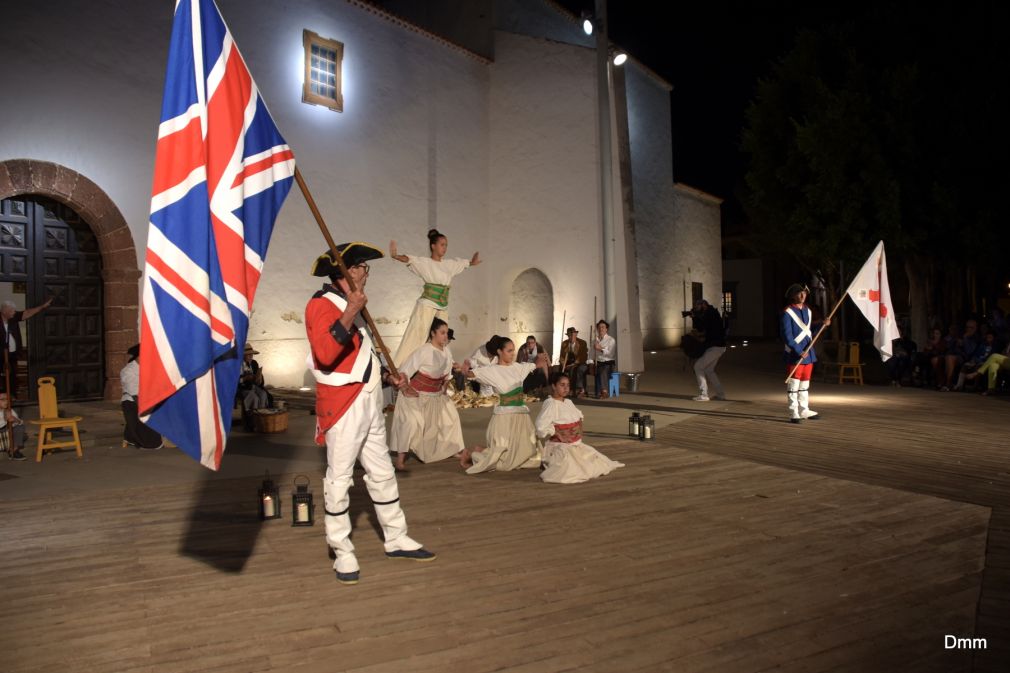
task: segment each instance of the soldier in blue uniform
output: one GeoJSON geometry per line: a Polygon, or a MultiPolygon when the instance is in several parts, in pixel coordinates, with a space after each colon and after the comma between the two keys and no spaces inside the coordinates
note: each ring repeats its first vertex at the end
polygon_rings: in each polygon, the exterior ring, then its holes
{"type": "Polygon", "coordinates": [[[790,422],[798,424],[804,420],[817,418],[819,414],[809,408],[809,390],[813,364],[817,360],[814,348],[804,353],[818,331],[831,323],[826,320],[814,327],[811,310],[805,303],[810,290],[806,285],[794,284],[788,288],[785,296],[789,303],[784,309],[780,321],[780,334],[784,343],[784,357],[787,375],[792,372],[786,382],[790,422]]]}

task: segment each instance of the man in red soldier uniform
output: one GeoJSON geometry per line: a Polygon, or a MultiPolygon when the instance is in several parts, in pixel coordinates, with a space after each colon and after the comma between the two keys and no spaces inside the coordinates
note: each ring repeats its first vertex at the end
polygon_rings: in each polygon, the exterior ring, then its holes
{"type": "Polygon", "coordinates": [[[360,314],[368,300],[363,291],[369,275],[368,261],[383,257],[383,252],[366,243],[350,243],[337,246],[354,286],[353,292],[328,251],[317,259],[312,270],[314,276],[329,277],[330,282],[314,295],[306,307],[306,327],[311,348],[308,365],[316,380],[317,443],[326,445],[327,453],[327,471],[324,480],[325,530],[328,543],[335,553],[334,568],[338,582],[356,585],[361,574],[350,537],[352,524],[349,514],[349,494],[355,460],[360,461],[366,472],[364,480],[384,534],[386,557],[432,562],[437,556],[408,536],[406,520],[399,503],[398,487],[386,439],[381,380],[402,388],[407,382],[403,376],[395,377],[383,370],[373,348],[371,336],[360,314]]]}

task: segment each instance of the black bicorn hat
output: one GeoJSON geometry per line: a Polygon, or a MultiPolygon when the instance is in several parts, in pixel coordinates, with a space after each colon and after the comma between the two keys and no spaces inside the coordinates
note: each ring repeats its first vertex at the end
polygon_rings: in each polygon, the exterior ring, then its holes
{"type": "MultiPolygon", "coordinates": [[[[348,268],[374,259],[384,258],[384,254],[381,250],[368,243],[360,242],[351,242],[338,245],[337,249],[348,268]]],[[[330,251],[326,250],[314,261],[311,271],[311,275],[319,277],[341,276],[338,265],[332,256],[330,251]]]]}
{"type": "Polygon", "coordinates": [[[785,293],[785,298],[791,300],[797,293],[801,292],[805,292],[809,295],[810,291],[808,286],[806,284],[798,283],[794,283],[788,287],[785,293]]]}

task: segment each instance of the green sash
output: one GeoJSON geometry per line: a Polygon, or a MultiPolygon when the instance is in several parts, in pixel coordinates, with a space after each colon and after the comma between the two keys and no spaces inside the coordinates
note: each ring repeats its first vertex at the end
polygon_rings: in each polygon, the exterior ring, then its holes
{"type": "Polygon", "coordinates": [[[425,283],[423,289],[421,297],[433,301],[441,308],[445,309],[448,305],[449,286],[431,283],[425,283]]]}
{"type": "Polygon", "coordinates": [[[508,407],[521,407],[525,406],[525,398],[521,384],[519,387],[505,393],[499,394],[499,406],[508,407]]]}

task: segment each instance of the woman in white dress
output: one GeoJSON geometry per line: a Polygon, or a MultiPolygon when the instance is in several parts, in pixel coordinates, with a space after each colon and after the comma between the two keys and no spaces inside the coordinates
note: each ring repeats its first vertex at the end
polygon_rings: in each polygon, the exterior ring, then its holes
{"type": "Polygon", "coordinates": [[[542,481],[552,483],[580,483],[609,473],[624,464],[609,459],[582,441],[582,428],[583,414],[568,397],[570,390],[570,382],[567,375],[559,372],[553,374],[550,379],[552,394],[543,404],[535,424],[537,435],[545,440],[543,455],[544,470],[540,474],[542,481]]]}
{"type": "Polygon", "coordinates": [[[416,396],[408,392],[400,396],[395,407],[392,423],[389,446],[398,454],[393,466],[398,470],[403,470],[408,452],[413,452],[418,459],[425,463],[434,462],[459,454],[464,449],[460,420],[455,404],[445,391],[454,367],[451,351],[448,346],[449,337],[447,324],[437,317],[431,324],[428,342],[415,350],[400,367],[398,371],[410,379],[409,388],[416,392],[416,396]]]}
{"type": "Polygon", "coordinates": [[[407,265],[410,270],[424,281],[422,293],[416,303],[409,320],[407,327],[394,358],[397,369],[419,347],[426,342],[429,328],[434,317],[448,321],[448,303],[450,284],[453,278],[469,267],[480,264],[479,252],[475,252],[470,260],[459,258],[445,258],[447,250],[447,237],[434,229],[430,229],[428,234],[430,257],[397,254],[396,241],[390,241],[390,257],[407,265]]]}
{"type": "Polygon", "coordinates": [[[540,466],[539,448],[534,427],[530,419],[523,390],[523,381],[537,367],[538,363],[515,363],[516,350],[513,342],[505,337],[498,337],[496,343],[489,343],[489,351],[494,350],[498,363],[470,371],[469,376],[481,383],[489,385],[499,397],[486,433],[487,447],[464,449],[460,455],[460,462],[469,475],[492,470],[507,471],[522,468],[536,468],[540,466]]]}

